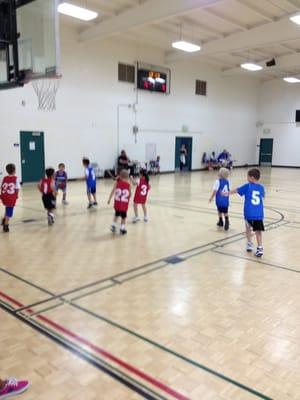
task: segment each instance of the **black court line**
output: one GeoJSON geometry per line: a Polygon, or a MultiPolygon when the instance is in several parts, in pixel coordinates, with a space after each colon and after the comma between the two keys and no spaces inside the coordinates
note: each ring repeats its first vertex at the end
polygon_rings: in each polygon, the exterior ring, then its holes
{"type": "Polygon", "coordinates": [[[4,311],[47,338],[66,350],[67,350],[79,358],[87,362],[96,368],[136,393],[145,399],[152,400],[165,400],[167,399],[141,383],[132,378],[123,372],[112,366],[100,358],[89,353],[79,346],[50,329],[39,323],[35,320],[30,320],[21,315],[15,314],[12,310],[10,306],[1,300],[0,303],[0,308],[4,311]]]}
{"type": "MultiPolygon", "coordinates": [[[[192,248],[172,255],[166,258],[161,258],[138,267],[133,268],[106,278],[101,279],[79,287],[57,294],[52,293],[48,291],[48,293],[51,297],[28,305],[16,311],[17,312],[24,310],[24,309],[34,307],[55,299],[60,299],[65,300],[64,297],[77,292],[97,285],[102,283],[116,279],[121,278],[125,275],[151,267],[156,264],[163,262],[165,267],[170,264],[165,260],[172,257],[177,257],[182,258],[185,260],[190,258],[201,253],[204,248],[211,246],[220,247],[224,247],[225,245],[244,239],[244,231],[234,234],[230,235],[202,245],[198,246],[192,248]],[[200,253],[188,256],[184,256],[188,253],[200,251],[200,253]],[[227,241],[231,239],[237,239],[229,242],[227,241]]],[[[266,224],[266,228],[277,227],[279,223],[284,220],[284,215],[273,208],[272,211],[276,212],[280,215],[280,219],[270,223],[266,224]]],[[[17,275],[9,273],[9,272],[2,268],[0,268],[0,271],[7,273],[16,278],[21,280],[25,283],[29,282],[17,276],[17,275]]],[[[149,272],[154,271],[163,267],[161,266],[156,268],[152,268],[149,272]]],[[[44,291],[45,293],[45,289],[40,288],[39,286],[35,285],[35,287],[44,291]]],[[[100,287],[98,291],[102,290],[100,287]]],[[[137,278],[138,276],[141,274],[137,274],[137,278]]],[[[121,281],[125,281],[125,279],[121,281]]]]}
{"type": "Polygon", "coordinates": [[[218,250],[219,249],[212,249],[211,251],[215,253],[217,253],[231,257],[232,257],[249,261],[259,264],[260,264],[273,268],[285,270],[291,272],[298,273],[299,275],[300,271],[292,268],[286,267],[280,265],[267,262],[264,261],[260,259],[247,257],[245,256],[241,256],[234,254],[218,250]]]}
{"type": "Polygon", "coordinates": [[[86,313],[91,316],[95,318],[105,322],[143,341],[148,343],[161,350],[172,355],[177,358],[206,372],[212,375],[245,391],[250,393],[259,398],[266,400],[272,400],[271,398],[258,391],[239,382],[203,364],[191,359],[164,346],[159,343],[152,340],[113,321],[76,304],[71,304],[71,306],[86,313]]]}

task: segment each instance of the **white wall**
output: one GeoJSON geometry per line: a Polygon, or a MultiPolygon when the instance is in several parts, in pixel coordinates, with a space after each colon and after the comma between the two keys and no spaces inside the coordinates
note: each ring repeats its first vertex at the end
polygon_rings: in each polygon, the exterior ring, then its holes
{"type": "Polygon", "coordinates": [[[300,125],[295,123],[295,113],[296,109],[300,109],[300,86],[297,84],[289,84],[281,80],[272,80],[263,84],[260,90],[260,108],[259,119],[263,124],[258,131],[258,144],[261,138],[273,138],[273,165],[288,166],[300,166],[300,125]]]}
{"type": "MultiPolygon", "coordinates": [[[[18,89],[0,92],[0,170],[8,162],[15,162],[20,170],[19,148],[12,145],[19,142],[19,130],[44,131],[46,164],[56,166],[60,161],[65,161],[70,177],[82,176],[81,157],[85,155],[98,162],[103,169],[112,167],[117,155],[117,112],[119,104],[133,104],[137,100],[133,85],[117,82],[117,61],[132,63],[137,60],[160,65],[164,63],[163,53],[159,50],[118,40],[78,43],[74,34],[70,31],[63,31],[62,36],[62,68],[63,78],[57,96],[57,110],[52,113],[37,111],[37,101],[31,85],[18,89]],[[24,107],[21,103],[22,99],[27,103],[24,107]]],[[[214,150],[219,151],[225,147],[232,153],[238,164],[253,163],[255,159],[258,82],[252,79],[224,77],[214,67],[194,61],[186,61],[169,66],[172,71],[171,92],[169,96],[138,91],[137,113],[127,106],[119,106],[120,136],[119,134],[120,148],[125,148],[131,158],[145,161],[145,143],[157,143],[157,152],[161,157],[161,170],[174,170],[175,136],[193,136],[193,169],[200,168],[202,152],[214,150]],[[195,79],[208,80],[208,97],[195,96],[195,79]],[[131,128],[136,122],[140,130],[135,144],[131,128]],[[182,125],[188,126],[190,132],[182,134],[182,125]]]]}

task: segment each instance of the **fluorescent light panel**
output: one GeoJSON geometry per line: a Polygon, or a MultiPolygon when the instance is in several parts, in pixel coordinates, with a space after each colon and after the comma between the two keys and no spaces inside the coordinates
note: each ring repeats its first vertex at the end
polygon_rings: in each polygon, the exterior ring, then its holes
{"type": "Polygon", "coordinates": [[[289,83],[299,83],[300,81],[300,79],[293,77],[284,77],[283,80],[289,83]]]}
{"type": "Polygon", "coordinates": [[[181,40],[180,41],[174,42],[172,43],[172,47],[186,52],[195,52],[200,51],[201,47],[195,44],[181,40]]]}
{"type": "Polygon", "coordinates": [[[300,14],[296,14],[296,15],[290,17],[289,19],[296,24],[300,25],[300,14]]]}
{"type": "Polygon", "coordinates": [[[58,12],[84,21],[90,21],[98,17],[98,13],[85,8],[79,7],[75,5],[66,2],[62,2],[58,7],[58,12]]]}
{"type": "Polygon", "coordinates": [[[258,71],[262,69],[263,69],[263,67],[259,65],[252,63],[243,63],[242,65],[241,63],[241,68],[251,71],[258,71]]]}

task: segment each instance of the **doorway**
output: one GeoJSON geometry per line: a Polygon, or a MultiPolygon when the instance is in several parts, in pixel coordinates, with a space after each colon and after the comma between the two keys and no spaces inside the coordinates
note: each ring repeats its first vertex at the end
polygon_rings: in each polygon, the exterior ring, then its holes
{"type": "Polygon", "coordinates": [[[270,166],[272,165],[273,147],[273,139],[260,139],[260,144],[259,161],[259,165],[266,166],[270,166]]]}
{"type": "Polygon", "coordinates": [[[184,170],[191,171],[192,167],[192,152],[193,138],[191,137],[176,137],[175,148],[175,170],[179,170],[180,168],[180,150],[183,144],[186,146],[187,151],[186,164],[184,168],[184,170]]]}
{"type": "Polygon", "coordinates": [[[45,164],[44,157],[44,132],[22,131],[20,133],[21,160],[22,180],[23,183],[30,182],[36,182],[40,180],[44,175],[45,164]]]}

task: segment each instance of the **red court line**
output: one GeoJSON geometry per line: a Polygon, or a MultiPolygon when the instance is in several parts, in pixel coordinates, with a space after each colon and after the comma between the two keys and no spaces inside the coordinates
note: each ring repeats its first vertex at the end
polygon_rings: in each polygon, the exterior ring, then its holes
{"type": "MultiPolygon", "coordinates": [[[[106,358],[130,372],[135,375],[156,387],[160,390],[166,393],[172,397],[177,400],[190,400],[189,398],[174,390],[156,379],[124,361],[121,359],[108,352],[102,348],[92,343],[83,337],[77,334],[57,323],[41,315],[37,315],[36,318],[41,321],[55,329],[59,332],[65,335],[70,337],[77,342],[86,346],[95,352],[106,358]]],[[[25,306],[15,299],[8,295],[0,291],[0,296],[20,308],[25,306]]],[[[26,311],[30,314],[34,311],[28,308],[26,311]]]]}

